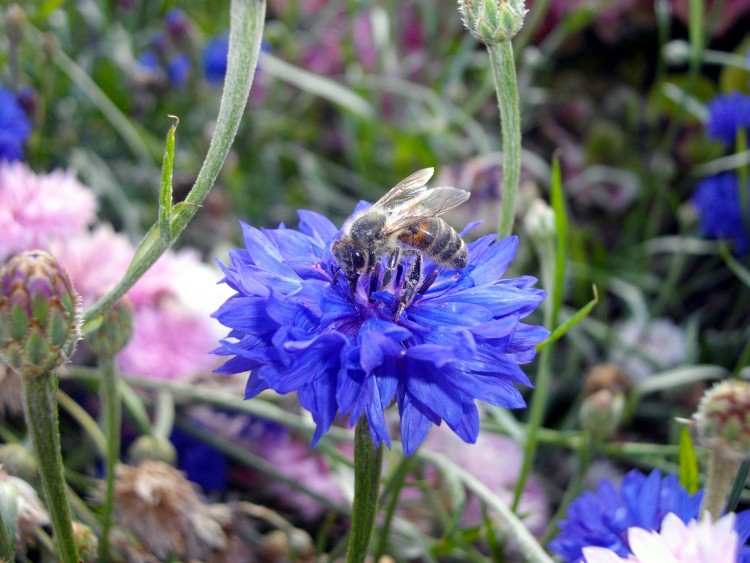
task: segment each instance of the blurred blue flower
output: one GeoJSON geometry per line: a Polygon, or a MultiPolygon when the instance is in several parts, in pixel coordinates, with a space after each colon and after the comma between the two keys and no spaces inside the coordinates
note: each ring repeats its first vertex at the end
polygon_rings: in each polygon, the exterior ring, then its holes
{"type": "Polygon", "coordinates": [[[692,200],[698,211],[700,219],[700,228],[705,237],[715,239],[725,239],[734,243],[734,250],[737,255],[746,253],[750,244],[750,240],[743,215],[738,180],[736,174],[732,172],[724,172],[719,174],[705,178],[698,184],[692,200]]]}
{"type": "Polygon", "coordinates": [[[180,87],[186,84],[191,68],[191,61],[188,55],[183,53],[181,53],[174,56],[169,62],[167,66],[167,73],[171,83],[175,86],[180,87]]]}
{"type": "Polygon", "coordinates": [[[28,118],[13,92],[0,86],[0,160],[14,161],[23,159],[24,153],[24,146],[33,128],[28,118]]]}
{"type": "Polygon", "coordinates": [[[186,475],[189,480],[198,484],[204,492],[224,492],[227,487],[229,464],[225,455],[220,451],[189,433],[178,428],[174,428],[171,435],[170,440],[178,453],[178,466],[186,475]]]}
{"type": "Polygon", "coordinates": [[[328,219],[309,211],[300,211],[300,231],[284,228],[261,230],[242,224],[246,248],[230,251],[230,265],[222,266],[227,284],[236,292],[213,315],[232,331],[214,352],[231,358],[217,372],[228,374],[250,371],[245,397],[250,399],[268,388],[282,394],[297,391],[300,404],[311,412],[317,427],[313,440],[314,445],[338,416],[347,416],[352,427],[362,415],[367,418],[373,441],[391,446],[384,410],[396,401],[401,416],[401,436],[405,453],[410,455],[424,440],[432,424],[444,422],[466,442],[475,442],[479,429],[479,417],[475,399],[510,409],[526,406],[514,384],[531,385],[519,365],[533,360],[536,345],[550,333],[544,328],[519,322],[539,306],[546,292],[531,287],[537,282],[531,277],[499,280],[516,253],[517,238],[486,236],[469,245],[469,265],[461,271],[444,271],[426,259],[424,279],[435,281],[420,289],[415,299],[397,316],[402,280],[398,279],[397,289],[378,290],[378,269],[359,280],[354,293],[334,260],[329,245],[340,233],[328,219]]]}
{"type": "MultiPolygon", "coordinates": [[[[699,519],[703,491],[690,495],[673,474],[662,477],[660,470],[654,470],[647,476],[636,470],[632,470],[625,477],[618,488],[605,479],[601,481],[595,492],[585,492],[570,504],[565,519],[559,523],[559,534],[549,545],[550,549],[562,557],[565,563],[584,562],[582,551],[583,547],[596,546],[607,548],[626,558],[630,553],[627,537],[627,528],[638,527],[647,530],[659,531],[664,516],[672,512],[685,523],[692,519],[699,519]]],[[[736,528],[742,546],[750,535],[750,510],[737,514],[736,528]]],[[[740,561],[750,561],[750,551],[746,547],[741,549],[740,561]]]]}
{"type": "Polygon", "coordinates": [[[157,55],[154,51],[151,50],[143,52],[138,58],[137,61],[142,69],[152,72],[157,72],[160,68],[160,63],[157,55]]]}
{"type": "Polygon", "coordinates": [[[718,96],[708,107],[708,118],[706,126],[709,137],[722,141],[727,147],[734,147],[738,130],[743,129],[750,130],[750,96],[735,92],[727,95],[718,96]]]}
{"type": "Polygon", "coordinates": [[[173,38],[178,39],[185,36],[188,32],[190,27],[190,23],[185,13],[180,8],[171,8],[166,14],[164,20],[168,32],[173,38]]]}
{"type": "Polygon", "coordinates": [[[212,38],[205,44],[202,56],[204,77],[209,84],[216,85],[220,85],[223,83],[227,67],[228,43],[228,36],[224,35],[212,38]]]}

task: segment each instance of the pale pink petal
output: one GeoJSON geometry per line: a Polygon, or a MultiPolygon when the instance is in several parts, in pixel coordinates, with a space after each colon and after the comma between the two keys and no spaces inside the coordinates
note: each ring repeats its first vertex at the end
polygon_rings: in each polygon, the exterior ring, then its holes
{"type": "Polygon", "coordinates": [[[619,557],[614,551],[601,547],[587,547],[583,548],[584,563],[621,563],[629,560],[619,557]]]}
{"type": "Polygon", "coordinates": [[[77,180],[73,172],[57,170],[47,174],[36,174],[23,162],[4,162],[0,163],[0,262],[19,251],[39,248],[47,250],[50,241],[55,238],[64,239],[83,231],[94,220],[97,206],[94,194],[77,180]]]}

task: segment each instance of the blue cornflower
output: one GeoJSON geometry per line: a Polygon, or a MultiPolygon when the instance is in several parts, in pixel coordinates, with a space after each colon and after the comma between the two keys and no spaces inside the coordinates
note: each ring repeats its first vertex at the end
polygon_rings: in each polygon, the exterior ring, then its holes
{"type": "Polygon", "coordinates": [[[730,94],[716,97],[708,106],[708,120],[706,126],[709,137],[722,141],[727,147],[734,147],[738,130],[743,129],[750,130],[750,96],[735,92],[730,94]]]}
{"type": "Polygon", "coordinates": [[[181,53],[174,56],[169,62],[167,66],[167,73],[172,84],[178,87],[184,86],[187,81],[191,67],[191,61],[188,55],[183,53],[181,53]]]}
{"type": "Polygon", "coordinates": [[[209,444],[178,428],[174,428],[171,435],[170,440],[178,453],[178,466],[186,475],[189,480],[198,484],[206,492],[222,492],[226,491],[229,472],[229,462],[224,454],[209,444]]]}
{"type": "Polygon", "coordinates": [[[151,50],[148,50],[141,54],[137,59],[138,63],[141,68],[150,72],[157,72],[161,66],[157,53],[151,50]]]}
{"type": "Polygon", "coordinates": [[[733,240],[735,254],[744,254],[748,249],[750,242],[748,231],[743,214],[737,175],[731,172],[724,172],[704,179],[698,184],[692,200],[699,213],[701,231],[706,238],[733,240]]]}
{"type": "Polygon", "coordinates": [[[466,442],[475,442],[480,427],[475,399],[510,409],[526,406],[514,384],[531,386],[519,365],[533,360],[536,344],[548,336],[546,328],[521,323],[545,298],[545,291],[532,288],[537,279],[528,277],[500,280],[517,251],[517,238],[486,236],[468,245],[468,266],[461,271],[439,269],[427,259],[424,271],[425,284],[406,308],[398,315],[403,276],[397,276],[395,286],[379,290],[382,275],[379,268],[360,278],[353,291],[331,254],[331,243],[342,235],[328,219],[311,211],[299,211],[300,231],[284,228],[261,230],[242,224],[246,248],[230,251],[230,265],[222,266],[227,284],[236,292],[213,315],[232,331],[215,353],[231,357],[217,372],[228,374],[250,371],[245,397],[250,399],[268,388],[282,394],[297,391],[301,405],[311,412],[317,427],[312,443],[316,443],[338,416],[348,416],[350,427],[365,415],[373,441],[391,446],[384,411],[395,401],[399,407],[403,448],[408,456],[422,443],[432,425],[444,422],[466,442]]]}
{"type": "Polygon", "coordinates": [[[26,142],[32,130],[31,124],[22,107],[19,103],[14,93],[8,89],[0,87],[0,160],[14,161],[22,159],[24,155],[23,146],[26,142]]]}
{"type": "Polygon", "coordinates": [[[212,38],[205,45],[202,53],[204,77],[208,83],[214,85],[221,85],[225,77],[227,66],[228,44],[228,36],[223,35],[212,38]]]}
{"type": "MultiPolygon", "coordinates": [[[[690,495],[673,474],[662,477],[660,470],[654,470],[647,476],[634,469],[627,474],[618,488],[605,479],[601,481],[595,492],[585,492],[570,504],[565,519],[559,523],[560,534],[549,544],[550,549],[562,557],[566,563],[583,562],[583,547],[595,546],[604,547],[613,551],[623,558],[630,554],[626,531],[633,526],[652,531],[659,531],[663,519],[670,512],[686,523],[692,519],[699,519],[703,491],[690,495]]],[[[742,546],[750,535],[750,510],[738,513],[735,527],[742,546]]],[[[750,561],[750,550],[745,547],[740,549],[740,561],[746,563],[750,561]]]]}

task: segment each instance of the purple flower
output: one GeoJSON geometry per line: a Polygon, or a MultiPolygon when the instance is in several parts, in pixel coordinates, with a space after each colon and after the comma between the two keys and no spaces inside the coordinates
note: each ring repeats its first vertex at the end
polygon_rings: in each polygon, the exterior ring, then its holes
{"type": "MultiPolygon", "coordinates": [[[[746,218],[743,212],[737,176],[731,172],[725,172],[704,179],[698,185],[692,200],[698,211],[700,218],[700,228],[705,237],[715,239],[725,239],[734,243],[734,250],[737,255],[746,253],[750,244],[747,225],[745,223],[746,218]]],[[[750,213],[750,208],[744,211],[750,213]]]]}
{"type": "Polygon", "coordinates": [[[729,147],[734,147],[738,131],[742,129],[750,130],[750,96],[736,92],[718,97],[708,106],[707,132],[710,137],[721,141],[729,147]]]}
{"type": "MultiPolygon", "coordinates": [[[[628,540],[628,529],[635,528],[658,532],[666,516],[671,513],[685,523],[698,519],[703,491],[690,495],[673,474],[663,477],[660,471],[654,470],[647,476],[636,470],[631,470],[618,488],[605,479],[601,481],[595,492],[585,492],[569,505],[566,518],[559,523],[560,534],[549,544],[550,549],[562,557],[564,562],[583,562],[583,548],[596,546],[606,548],[625,558],[632,552],[628,540]]],[[[750,510],[737,514],[736,528],[742,545],[750,534],[750,510]]],[[[744,547],[740,561],[746,562],[750,560],[744,547]]]]}
{"type": "Polygon", "coordinates": [[[204,47],[202,56],[204,76],[207,82],[212,85],[220,85],[223,83],[227,67],[228,43],[228,36],[224,35],[210,39],[204,47]]]}
{"type": "Polygon", "coordinates": [[[22,159],[24,155],[23,146],[26,142],[31,132],[31,124],[23,109],[13,92],[5,88],[0,87],[0,160],[14,161],[22,159]]]}
{"type": "Polygon", "coordinates": [[[537,282],[531,277],[499,280],[515,255],[518,238],[486,236],[469,245],[469,265],[461,271],[443,271],[426,259],[423,285],[412,302],[398,315],[403,276],[397,276],[395,287],[379,290],[380,268],[360,278],[353,292],[332,256],[330,245],[341,234],[327,218],[309,211],[300,211],[300,231],[284,228],[261,230],[242,224],[246,248],[230,252],[230,265],[224,266],[225,282],[236,292],[213,315],[232,331],[214,353],[231,357],[217,372],[228,374],[250,371],[245,396],[250,399],[268,388],[282,394],[297,391],[301,405],[311,412],[317,427],[313,440],[314,445],[338,416],[347,416],[352,427],[362,415],[367,418],[373,441],[391,444],[383,412],[395,401],[398,405],[404,451],[408,456],[423,442],[432,424],[444,422],[466,442],[475,442],[480,428],[476,399],[501,407],[520,408],[526,404],[514,384],[531,385],[519,365],[533,360],[536,345],[549,334],[545,328],[520,322],[544,300],[545,292],[531,287],[537,282]]]}
{"type": "Polygon", "coordinates": [[[179,39],[187,35],[190,29],[190,22],[185,13],[178,8],[171,8],[166,14],[164,20],[168,32],[174,39],[179,39]]]}

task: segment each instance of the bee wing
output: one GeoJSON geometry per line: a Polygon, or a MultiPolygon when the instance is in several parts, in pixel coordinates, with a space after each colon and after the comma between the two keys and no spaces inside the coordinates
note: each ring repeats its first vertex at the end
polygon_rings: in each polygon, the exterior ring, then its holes
{"type": "Polygon", "coordinates": [[[460,205],[470,197],[470,192],[452,187],[438,187],[422,191],[413,198],[390,210],[384,231],[386,235],[390,236],[424,219],[439,216],[460,205]]]}
{"type": "Polygon", "coordinates": [[[427,168],[418,171],[398,183],[373,205],[373,208],[392,209],[407,201],[411,200],[427,189],[425,185],[434,174],[434,168],[427,168]]]}

